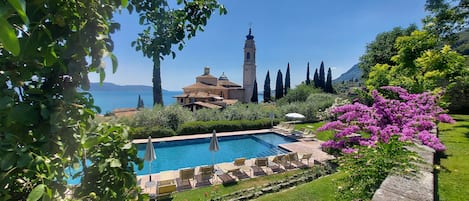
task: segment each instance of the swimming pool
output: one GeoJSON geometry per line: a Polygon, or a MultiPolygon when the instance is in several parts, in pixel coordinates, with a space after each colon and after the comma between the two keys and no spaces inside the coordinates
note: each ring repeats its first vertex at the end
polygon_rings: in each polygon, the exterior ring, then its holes
{"type": "MultiPolygon", "coordinates": [[[[280,144],[295,142],[296,140],[271,132],[266,133],[218,137],[220,150],[213,153],[209,151],[210,138],[206,138],[186,140],[171,141],[163,142],[153,142],[157,159],[152,162],[151,169],[151,173],[156,173],[169,170],[177,170],[183,168],[194,167],[204,165],[212,164],[212,154],[214,154],[215,163],[230,162],[239,157],[252,158],[269,156],[289,152],[277,146],[280,144]]],[[[138,175],[149,174],[149,163],[145,161],[143,170],[135,170],[138,175]]],[[[138,144],[138,157],[143,158],[145,151],[146,144],[138,144]]]]}

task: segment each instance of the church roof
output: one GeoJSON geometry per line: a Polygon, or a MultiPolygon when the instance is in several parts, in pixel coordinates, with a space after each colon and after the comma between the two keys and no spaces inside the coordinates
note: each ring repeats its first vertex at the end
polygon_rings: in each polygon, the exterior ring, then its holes
{"type": "Polygon", "coordinates": [[[186,104],[186,106],[189,105],[198,105],[206,108],[217,109],[221,109],[222,107],[218,105],[206,102],[202,102],[198,101],[197,102],[193,102],[193,103],[186,104]]]}
{"type": "Polygon", "coordinates": [[[173,97],[176,98],[209,98],[222,99],[219,95],[215,94],[211,94],[206,92],[200,92],[200,91],[198,92],[184,93],[173,97]]]}
{"type": "Polygon", "coordinates": [[[241,87],[241,86],[228,80],[218,80],[218,85],[223,87],[230,88],[237,87],[241,87]]]}
{"type": "Polygon", "coordinates": [[[206,88],[213,89],[222,89],[225,87],[221,86],[217,86],[209,85],[199,82],[197,82],[193,84],[185,87],[182,89],[208,89],[206,88]]]}

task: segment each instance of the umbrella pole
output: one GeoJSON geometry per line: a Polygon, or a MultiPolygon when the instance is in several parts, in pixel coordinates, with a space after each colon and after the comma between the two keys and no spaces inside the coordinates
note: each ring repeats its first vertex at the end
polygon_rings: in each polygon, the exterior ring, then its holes
{"type": "Polygon", "coordinates": [[[214,153],[212,151],[212,166],[214,166],[214,153]]]}
{"type": "Polygon", "coordinates": [[[149,162],[149,181],[151,182],[152,181],[151,178],[151,162],[149,162]]]}

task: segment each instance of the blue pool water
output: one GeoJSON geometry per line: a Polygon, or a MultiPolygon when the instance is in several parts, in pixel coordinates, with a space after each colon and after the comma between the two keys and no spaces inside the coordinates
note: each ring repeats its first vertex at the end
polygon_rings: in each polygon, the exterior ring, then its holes
{"type": "MultiPolygon", "coordinates": [[[[282,136],[278,134],[270,132],[271,133],[264,133],[249,135],[230,136],[224,137],[218,137],[219,143],[219,151],[213,153],[209,151],[210,138],[161,142],[157,142],[153,143],[157,159],[152,162],[151,169],[152,174],[168,170],[177,170],[183,168],[193,167],[212,164],[212,154],[214,155],[214,163],[231,162],[240,157],[251,158],[270,156],[285,153],[287,153],[287,151],[277,146],[280,144],[294,142],[296,140],[282,136]]],[[[145,160],[143,170],[138,170],[137,166],[134,171],[139,175],[149,174],[149,163],[145,160]]],[[[138,151],[138,157],[143,159],[146,147],[146,143],[137,145],[138,151]]],[[[72,185],[79,184],[81,178],[68,178],[67,183],[72,185]]],[[[71,175],[81,170],[81,166],[78,170],[67,169],[66,172],[71,175]]]]}
{"type": "MultiPolygon", "coordinates": [[[[212,164],[212,154],[214,154],[214,163],[230,162],[237,158],[243,157],[248,158],[252,158],[276,155],[282,153],[288,152],[278,147],[279,144],[294,142],[296,140],[273,133],[263,133],[261,134],[245,135],[237,136],[219,137],[219,151],[213,153],[209,151],[210,138],[162,142],[157,142],[153,143],[157,159],[152,162],[151,169],[152,174],[168,170],[175,170],[183,168],[212,164]]],[[[136,170],[137,175],[149,174],[149,163],[145,161],[143,170],[136,170]]],[[[138,157],[143,158],[146,144],[137,144],[138,152],[138,157]]]]}

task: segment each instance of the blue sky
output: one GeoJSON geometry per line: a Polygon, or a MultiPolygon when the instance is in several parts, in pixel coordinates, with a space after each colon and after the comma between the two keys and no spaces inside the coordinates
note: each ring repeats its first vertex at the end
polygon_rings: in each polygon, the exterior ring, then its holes
{"type": "MultiPolygon", "coordinates": [[[[390,1],[380,0],[340,0],[336,1],[322,0],[299,0],[295,1],[265,0],[221,0],[227,9],[229,14],[222,16],[215,14],[209,21],[204,32],[199,32],[197,36],[187,41],[184,49],[179,52],[175,46],[177,56],[174,60],[170,57],[166,57],[162,64],[162,88],[170,90],[182,91],[182,87],[187,86],[195,82],[195,77],[202,74],[205,66],[210,66],[212,75],[218,77],[224,72],[231,81],[242,84],[243,47],[250,24],[252,24],[252,32],[257,48],[256,57],[258,88],[262,90],[266,72],[270,70],[272,85],[273,86],[278,69],[285,73],[288,61],[291,69],[291,86],[297,85],[306,79],[306,64],[310,62],[311,73],[323,60],[326,68],[332,68],[333,79],[337,77],[359,61],[359,57],[364,54],[367,44],[373,41],[377,34],[391,29],[398,26],[405,27],[413,23],[421,27],[421,20],[427,14],[424,10],[425,0],[394,0],[390,1]]],[[[106,81],[122,85],[134,84],[151,86],[153,64],[149,58],[144,58],[141,52],[137,52],[129,45],[143,28],[138,25],[138,17],[134,15],[129,15],[125,9],[121,15],[117,14],[115,20],[121,23],[121,30],[112,36],[115,43],[115,53],[119,61],[119,66],[116,73],[112,74],[110,64],[106,69],[106,81]]],[[[91,72],[90,80],[96,83],[99,79],[97,74],[91,72]]],[[[112,62],[105,60],[108,64],[112,62]]]]}

